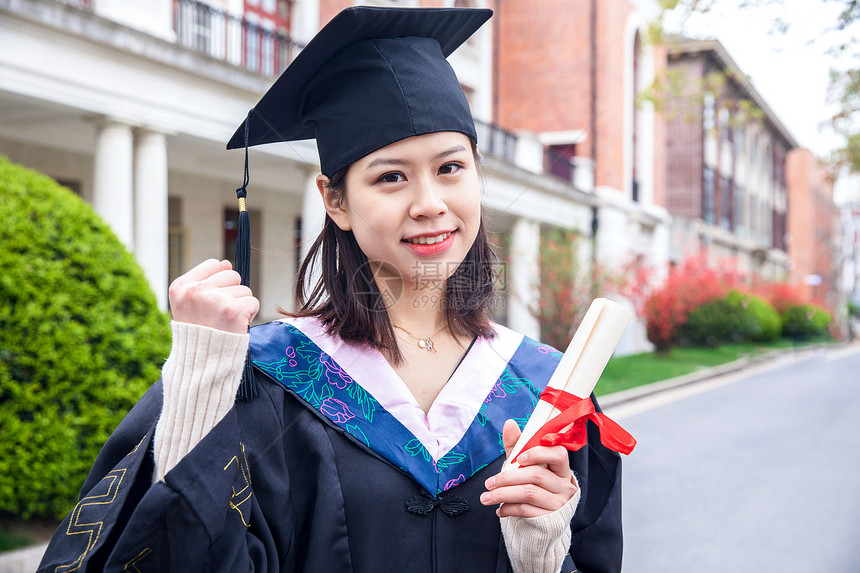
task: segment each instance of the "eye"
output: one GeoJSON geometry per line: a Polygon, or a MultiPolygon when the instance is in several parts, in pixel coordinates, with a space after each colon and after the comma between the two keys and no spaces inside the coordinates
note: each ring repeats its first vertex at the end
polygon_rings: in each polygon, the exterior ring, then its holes
{"type": "Polygon", "coordinates": [[[399,172],[389,172],[384,174],[378,178],[377,182],[382,183],[396,183],[406,180],[403,174],[399,172]]]}
{"type": "Polygon", "coordinates": [[[453,174],[460,170],[464,168],[464,164],[457,162],[450,162],[441,166],[439,170],[439,174],[453,174]]]}

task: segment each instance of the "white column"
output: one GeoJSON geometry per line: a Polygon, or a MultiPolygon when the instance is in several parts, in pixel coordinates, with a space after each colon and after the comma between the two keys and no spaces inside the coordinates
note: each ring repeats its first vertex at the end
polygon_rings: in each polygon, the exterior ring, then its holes
{"type": "Polygon", "coordinates": [[[168,175],[166,137],[164,133],[147,130],[139,130],[135,141],[134,154],[134,235],[135,255],[154,291],[160,308],[167,310],[168,266],[168,175]]]}
{"type": "Polygon", "coordinates": [[[293,39],[299,42],[306,43],[312,38],[320,28],[319,13],[319,0],[298,0],[292,3],[291,24],[292,27],[291,32],[293,39]]]}
{"type": "MultiPolygon", "coordinates": [[[[322,230],[326,214],[322,199],[316,184],[317,173],[313,172],[306,179],[302,200],[301,227],[301,238],[300,261],[303,262],[311,246],[322,230]]],[[[320,277],[320,270],[318,264],[308,276],[305,284],[314,285],[320,277]]]]}
{"type": "Polygon", "coordinates": [[[96,211],[110,226],[113,231],[129,250],[134,250],[133,222],[133,135],[131,126],[111,119],[105,119],[99,122],[95,149],[93,193],[93,206],[96,211]]]}
{"type": "Polygon", "coordinates": [[[540,272],[540,227],[539,223],[520,217],[514,224],[511,234],[511,248],[509,254],[510,264],[508,278],[508,327],[537,340],[540,336],[540,322],[531,312],[538,307],[540,272]]]}
{"type": "Polygon", "coordinates": [[[323,228],[323,223],[325,219],[325,211],[320,193],[316,184],[316,173],[312,173],[307,177],[304,188],[302,199],[301,249],[301,260],[304,260],[311,246],[323,228]]]}

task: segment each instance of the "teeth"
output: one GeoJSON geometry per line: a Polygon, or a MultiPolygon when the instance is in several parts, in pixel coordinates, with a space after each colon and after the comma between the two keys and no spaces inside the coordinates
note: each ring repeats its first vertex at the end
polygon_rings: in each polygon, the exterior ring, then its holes
{"type": "Polygon", "coordinates": [[[442,241],[452,234],[450,233],[445,233],[434,237],[419,237],[411,239],[407,239],[407,243],[408,242],[415,244],[434,244],[442,241]]]}

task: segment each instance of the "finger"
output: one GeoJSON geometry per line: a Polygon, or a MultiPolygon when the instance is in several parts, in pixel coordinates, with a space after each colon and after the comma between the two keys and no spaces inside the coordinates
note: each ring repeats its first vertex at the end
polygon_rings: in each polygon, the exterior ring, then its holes
{"type": "Polygon", "coordinates": [[[184,278],[193,281],[201,281],[223,270],[223,262],[216,259],[207,259],[196,266],[183,275],[184,278]]]}
{"type": "Polygon", "coordinates": [[[219,288],[219,294],[224,295],[222,296],[238,299],[248,297],[253,297],[253,291],[248,287],[240,284],[222,287],[219,288]]]}
{"type": "Polygon", "coordinates": [[[506,454],[506,458],[510,459],[510,454],[521,434],[518,424],[514,420],[510,419],[504,423],[502,437],[503,444],[506,454]]]}
{"type": "Polygon", "coordinates": [[[229,287],[239,285],[241,284],[241,277],[238,272],[231,270],[222,270],[200,281],[202,283],[209,287],[229,287]]]}
{"type": "Polygon", "coordinates": [[[567,451],[564,447],[560,446],[547,447],[543,446],[536,446],[518,457],[517,461],[521,467],[525,467],[541,465],[548,467],[550,471],[559,476],[567,478],[572,474],[569,463],[569,457],[567,451]]]}
{"type": "Polygon", "coordinates": [[[560,476],[541,466],[532,466],[530,467],[521,467],[514,470],[502,472],[486,480],[485,485],[486,489],[491,492],[499,489],[532,485],[539,487],[553,493],[575,494],[575,490],[570,492],[571,478],[560,476]]]}
{"type": "Polygon", "coordinates": [[[500,504],[504,505],[508,504],[529,505],[545,511],[552,511],[563,505],[569,497],[556,493],[551,492],[534,484],[524,484],[499,489],[483,493],[480,499],[481,503],[488,506],[500,504]]]}
{"type": "Polygon", "coordinates": [[[536,517],[550,513],[556,510],[547,510],[526,504],[506,503],[496,509],[496,514],[500,517],[505,517],[516,516],[529,518],[536,517]]]}

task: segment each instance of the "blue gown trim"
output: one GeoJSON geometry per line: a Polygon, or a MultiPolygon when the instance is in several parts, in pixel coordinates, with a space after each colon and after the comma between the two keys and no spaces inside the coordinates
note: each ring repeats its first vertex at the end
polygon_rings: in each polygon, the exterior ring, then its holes
{"type": "Polygon", "coordinates": [[[513,417],[522,429],[536,404],[540,393],[547,384],[561,357],[558,351],[525,337],[485,399],[477,415],[459,442],[440,459],[435,460],[417,438],[329,356],[297,328],[281,321],[251,328],[251,360],[255,367],[281,386],[290,390],[329,420],[392,464],[408,473],[433,496],[463,482],[504,453],[501,435],[503,423],[513,417]]]}

